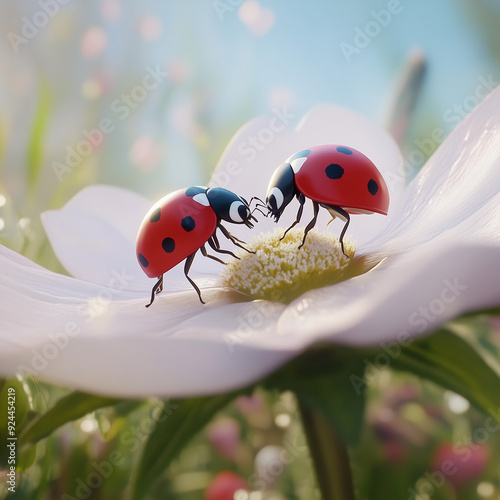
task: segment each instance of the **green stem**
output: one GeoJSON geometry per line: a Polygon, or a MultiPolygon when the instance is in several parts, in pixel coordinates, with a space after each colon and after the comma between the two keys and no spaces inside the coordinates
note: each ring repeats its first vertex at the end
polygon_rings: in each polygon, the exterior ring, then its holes
{"type": "Polygon", "coordinates": [[[304,431],[306,435],[318,483],[322,496],[322,500],[355,500],[349,457],[346,447],[331,425],[327,421],[322,413],[308,406],[299,400],[299,405],[304,431]]]}

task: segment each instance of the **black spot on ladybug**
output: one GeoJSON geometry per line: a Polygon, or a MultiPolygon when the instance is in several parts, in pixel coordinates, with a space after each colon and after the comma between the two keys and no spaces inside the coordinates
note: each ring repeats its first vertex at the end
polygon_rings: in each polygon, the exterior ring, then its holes
{"type": "Polygon", "coordinates": [[[369,191],[371,195],[375,195],[378,191],[378,185],[376,181],[372,179],[368,182],[368,191],[369,191]]]}
{"type": "Polygon", "coordinates": [[[142,253],[139,253],[138,256],[139,261],[142,267],[146,268],[147,266],[148,268],[149,263],[148,261],[142,253]]]}
{"type": "Polygon", "coordinates": [[[343,176],[344,172],[344,169],[338,164],[332,164],[325,168],[325,170],[326,174],[329,179],[339,179],[343,176]]]}
{"type": "Polygon", "coordinates": [[[338,152],[348,155],[352,155],[353,154],[352,150],[346,147],[342,146],[339,146],[336,148],[338,152]]]}
{"type": "Polygon", "coordinates": [[[162,247],[165,252],[170,253],[174,251],[175,247],[175,242],[172,238],[168,237],[162,241],[162,247]]]}
{"type": "Polygon", "coordinates": [[[187,216],[183,218],[181,222],[181,225],[184,230],[188,232],[192,231],[195,227],[195,222],[193,218],[189,216],[187,216]]]}
{"type": "Polygon", "coordinates": [[[190,197],[192,197],[200,193],[205,193],[207,189],[200,186],[196,186],[192,187],[189,187],[185,192],[186,195],[190,197]]]}
{"type": "Polygon", "coordinates": [[[150,218],[150,222],[155,222],[159,221],[161,214],[161,208],[158,208],[151,214],[150,218]]]}

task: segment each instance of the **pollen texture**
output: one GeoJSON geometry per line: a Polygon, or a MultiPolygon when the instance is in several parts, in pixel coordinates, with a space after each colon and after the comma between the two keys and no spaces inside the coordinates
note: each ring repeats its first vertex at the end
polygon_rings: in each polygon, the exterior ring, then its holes
{"type": "Polygon", "coordinates": [[[308,290],[334,284],[361,273],[354,257],[356,245],[348,238],[344,238],[344,248],[347,256],[343,254],[338,237],[331,233],[313,230],[309,232],[304,245],[299,250],[304,234],[304,229],[293,229],[288,232],[284,239],[280,241],[284,233],[284,228],[278,228],[274,232],[264,233],[253,239],[245,248],[256,253],[249,253],[243,250],[237,253],[239,260],[231,258],[222,273],[224,285],[248,296],[249,300],[264,299],[288,303],[301,295],[308,290]]]}

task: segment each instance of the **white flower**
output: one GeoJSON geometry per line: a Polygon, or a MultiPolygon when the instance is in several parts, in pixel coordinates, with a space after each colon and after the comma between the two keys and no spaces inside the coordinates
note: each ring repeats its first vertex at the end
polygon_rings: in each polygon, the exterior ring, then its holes
{"type": "MultiPolygon", "coordinates": [[[[391,191],[390,215],[353,216],[349,234],[357,243],[357,254],[382,262],[369,272],[331,286],[309,290],[288,305],[264,300],[234,302],[220,284],[221,265],[199,255],[191,273],[208,304],[202,306],[179,266],[166,273],[164,290],[149,309],[145,308],[154,281],[145,277],[135,258],[136,229],[152,203],[138,195],[115,187],[95,186],[84,189],[61,210],[44,213],[43,222],[57,256],[74,278],[56,274],[1,246],[0,250],[0,376],[9,376],[20,370],[30,370],[43,380],[91,392],[122,396],[150,395],[187,396],[227,391],[258,380],[319,340],[361,346],[401,342],[432,331],[461,313],[500,305],[500,91],[494,92],[453,132],[409,185],[405,186],[400,152],[387,134],[351,112],[332,106],[321,106],[309,113],[293,131],[275,127],[273,140],[269,140],[269,118],[256,119],[241,129],[230,143],[213,175],[213,181],[245,197],[265,195],[267,183],[275,167],[296,151],[322,143],[347,144],[365,153],[382,171],[391,191]]],[[[275,229],[272,220],[262,218],[254,230],[232,225],[229,230],[246,241],[261,231],[275,229]]],[[[285,228],[294,220],[296,208],[288,207],[281,222],[285,228]]],[[[339,225],[328,230],[338,234],[339,225]]]]}

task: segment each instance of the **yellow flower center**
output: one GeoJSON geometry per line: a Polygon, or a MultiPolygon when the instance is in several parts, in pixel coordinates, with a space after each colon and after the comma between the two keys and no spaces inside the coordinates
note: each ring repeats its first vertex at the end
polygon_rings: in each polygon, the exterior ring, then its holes
{"type": "Polygon", "coordinates": [[[355,258],[355,244],[348,238],[344,239],[344,248],[347,256],[343,254],[338,237],[329,232],[320,232],[314,229],[308,233],[305,244],[299,249],[304,233],[304,229],[291,229],[282,241],[284,229],[278,228],[272,232],[264,233],[254,238],[246,247],[256,253],[249,253],[243,250],[237,252],[239,259],[230,258],[221,275],[225,285],[247,296],[249,300],[262,299],[288,303],[311,289],[335,284],[367,271],[368,269],[364,258],[355,258]]]}

